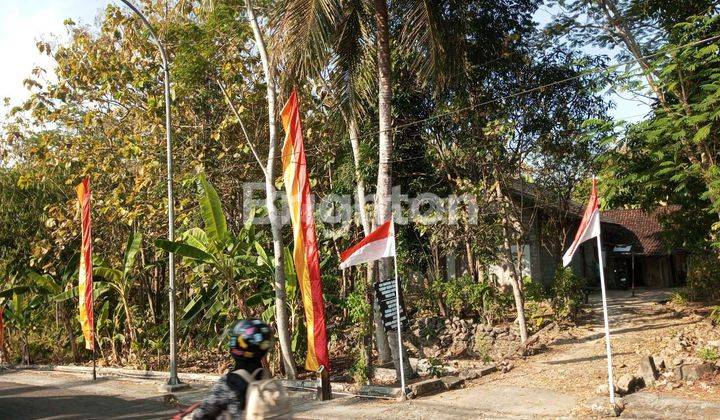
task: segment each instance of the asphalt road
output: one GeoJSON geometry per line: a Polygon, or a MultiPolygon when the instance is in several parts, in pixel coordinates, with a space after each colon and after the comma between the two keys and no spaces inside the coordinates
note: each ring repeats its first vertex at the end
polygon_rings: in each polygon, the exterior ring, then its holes
{"type": "Polygon", "coordinates": [[[169,419],[179,411],[165,404],[157,397],[128,400],[112,396],[87,394],[71,388],[64,388],[26,385],[10,382],[0,382],[0,420],[41,419],[169,419]]]}

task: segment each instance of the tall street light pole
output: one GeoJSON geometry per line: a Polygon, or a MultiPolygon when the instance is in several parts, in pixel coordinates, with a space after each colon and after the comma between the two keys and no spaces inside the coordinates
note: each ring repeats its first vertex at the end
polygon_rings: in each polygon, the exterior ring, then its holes
{"type": "MultiPolygon", "coordinates": [[[[170,82],[169,67],[165,49],[159,40],[154,29],[143,13],[128,0],[120,0],[126,5],[140,18],[147,28],[152,39],[158,48],[161,56],[164,75],[165,110],[166,136],[167,171],[168,227],[168,241],[174,241],[174,218],[173,175],[173,164],[171,130],[170,97],[170,82]]],[[[177,375],[176,338],[175,320],[176,316],[175,307],[175,273],[174,254],[170,251],[168,264],[169,296],[170,373],[169,381],[161,387],[168,392],[188,387],[188,385],[180,382],[177,375]]]]}

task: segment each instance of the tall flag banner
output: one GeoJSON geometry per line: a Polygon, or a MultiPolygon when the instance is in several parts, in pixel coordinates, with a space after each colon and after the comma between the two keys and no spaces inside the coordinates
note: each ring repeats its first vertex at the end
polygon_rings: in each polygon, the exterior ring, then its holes
{"type": "Polygon", "coordinates": [[[2,352],[4,348],[4,307],[0,307],[0,356],[2,356],[2,352]]]}
{"type": "Polygon", "coordinates": [[[610,340],[609,318],[608,315],[606,291],[602,253],[601,227],[597,188],[597,179],[593,177],[592,191],[582,220],[573,242],[563,257],[563,263],[566,268],[569,265],[574,255],[580,244],[589,239],[595,238],[597,247],[599,263],[599,269],[601,288],[605,335],[606,349],[606,355],[608,375],[608,386],[610,403],[615,405],[614,385],[612,363],[612,354],[610,340]]]}
{"type": "Polygon", "coordinates": [[[289,206],[294,237],[294,247],[293,256],[299,285],[302,295],[306,318],[308,339],[308,350],[305,366],[307,370],[316,371],[321,365],[328,371],[330,367],[328,354],[324,305],[321,282],[315,224],[313,214],[313,206],[306,166],[306,160],[299,109],[297,93],[294,89],[282,111],[282,123],[286,135],[282,153],[283,175],[289,206]]]}
{"type": "Polygon", "coordinates": [[[339,268],[344,269],[356,265],[377,260],[388,257],[392,257],[396,255],[394,228],[393,220],[391,219],[378,227],[361,241],[343,252],[340,257],[341,263],[339,268]]]}
{"type": "Polygon", "coordinates": [[[81,217],[81,248],[79,270],[78,291],[80,320],[85,341],[85,347],[89,350],[94,350],[94,334],[93,301],[92,260],[91,217],[91,198],[90,181],[87,176],[76,188],[77,195],[80,207],[81,217]]]}

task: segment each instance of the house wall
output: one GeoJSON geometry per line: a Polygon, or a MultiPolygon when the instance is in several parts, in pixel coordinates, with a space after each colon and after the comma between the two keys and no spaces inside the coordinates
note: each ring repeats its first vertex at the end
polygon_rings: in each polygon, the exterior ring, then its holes
{"type": "Polygon", "coordinates": [[[669,287],[672,283],[672,276],[671,265],[669,260],[670,256],[649,256],[645,258],[645,279],[648,287],[669,287]]]}

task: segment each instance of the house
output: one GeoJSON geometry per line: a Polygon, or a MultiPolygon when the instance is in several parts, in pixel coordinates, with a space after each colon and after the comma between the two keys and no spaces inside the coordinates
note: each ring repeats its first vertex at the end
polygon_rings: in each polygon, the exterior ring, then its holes
{"type": "Polygon", "coordinates": [[[687,272],[687,252],[682,249],[669,249],[663,240],[663,228],[659,220],[663,215],[674,210],[673,208],[661,207],[650,212],[639,209],[620,209],[601,212],[605,221],[603,228],[603,246],[606,257],[606,278],[609,283],[608,287],[619,286],[623,278],[627,284],[650,287],[677,287],[685,284],[687,272]]]}
{"type": "MultiPolygon", "coordinates": [[[[663,228],[659,220],[662,215],[671,212],[674,208],[661,207],[651,212],[640,209],[621,209],[601,212],[602,250],[607,288],[631,287],[633,283],[637,286],[654,287],[677,287],[685,284],[687,269],[687,251],[680,249],[669,249],[663,242],[663,228]]],[[[514,200],[522,200],[529,205],[523,207],[523,220],[529,221],[525,240],[522,246],[522,274],[547,288],[551,287],[563,253],[572,241],[581,219],[585,207],[577,203],[568,203],[563,210],[557,203],[526,184],[522,190],[514,189],[512,195],[514,200]],[[566,221],[563,232],[558,232],[557,224],[550,226],[550,220],[561,211],[566,221]]],[[[596,241],[587,241],[577,251],[570,266],[574,273],[585,278],[590,287],[600,287],[596,241]]],[[[507,265],[499,264],[487,268],[490,278],[500,284],[509,284],[510,271],[507,265]]],[[[463,273],[461,257],[449,256],[447,261],[447,273],[463,273]]],[[[512,246],[512,253],[517,256],[517,246],[512,246]]]]}

